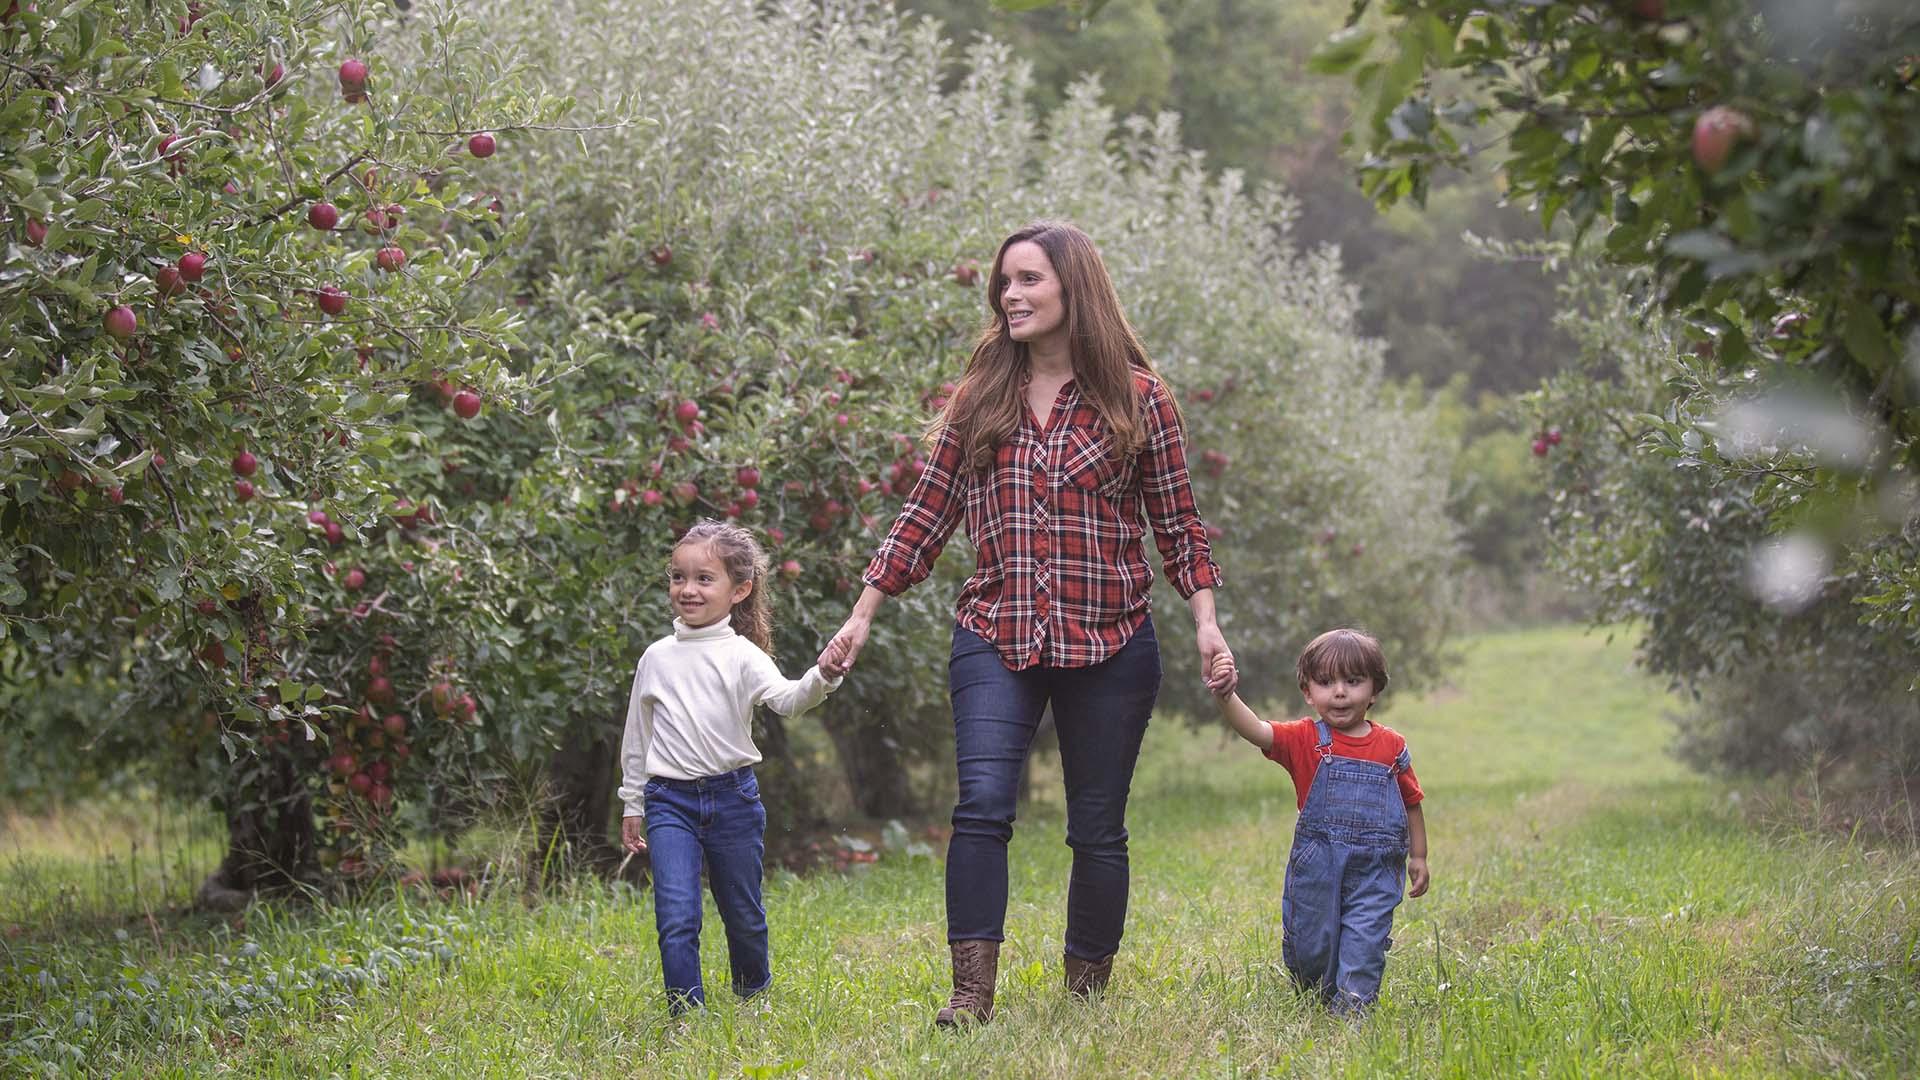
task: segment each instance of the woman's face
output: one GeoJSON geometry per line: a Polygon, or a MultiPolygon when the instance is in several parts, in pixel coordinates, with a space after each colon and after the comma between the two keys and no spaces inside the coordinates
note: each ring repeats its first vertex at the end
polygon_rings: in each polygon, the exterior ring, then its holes
{"type": "Polygon", "coordinates": [[[1066,321],[1065,302],[1060,282],[1044,249],[1033,241],[1022,241],[1007,247],[1000,267],[1004,280],[1001,288],[1000,303],[1011,339],[1031,344],[1064,331],[1066,321]]]}

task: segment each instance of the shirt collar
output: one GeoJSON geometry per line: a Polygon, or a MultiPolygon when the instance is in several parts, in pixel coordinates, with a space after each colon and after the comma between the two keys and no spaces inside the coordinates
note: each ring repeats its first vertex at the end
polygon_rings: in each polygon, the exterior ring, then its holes
{"type": "Polygon", "coordinates": [[[730,625],[730,614],[713,623],[699,628],[692,627],[676,616],[673,621],[674,637],[680,641],[707,641],[722,640],[736,635],[730,625]]]}

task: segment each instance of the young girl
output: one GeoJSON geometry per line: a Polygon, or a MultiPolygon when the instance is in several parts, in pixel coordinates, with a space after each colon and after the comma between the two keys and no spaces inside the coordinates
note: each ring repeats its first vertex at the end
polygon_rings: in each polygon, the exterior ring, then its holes
{"type": "Polygon", "coordinates": [[[1378,998],[1394,911],[1401,901],[1403,872],[1409,896],[1420,897],[1428,887],[1427,844],[1420,788],[1402,735],[1367,719],[1367,712],[1389,682],[1378,640],[1354,629],[1333,629],[1312,640],[1296,664],[1300,689],[1318,719],[1263,722],[1232,691],[1218,697],[1220,710],[1236,731],[1292,774],[1300,811],[1286,875],[1282,906],[1283,960],[1296,982],[1316,994],[1337,1014],[1363,1014],[1378,998]]]}
{"type": "Polygon", "coordinates": [[[683,535],[671,554],[668,588],[675,630],[646,649],[633,679],[622,750],[623,843],[629,852],[651,851],[657,933],[670,1009],[675,1015],[705,1003],[698,947],[702,916],[700,885],[702,863],[728,936],[732,990],[744,1000],[766,989],[772,980],[761,885],[766,816],[751,764],[762,759],[751,738],[752,709],[761,703],[788,717],[818,704],[842,681],[811,667],[798,681],[785,679],[770,656],[771,616],[764,588],[770,561],[745,528],[702,519],[683,535]]]}

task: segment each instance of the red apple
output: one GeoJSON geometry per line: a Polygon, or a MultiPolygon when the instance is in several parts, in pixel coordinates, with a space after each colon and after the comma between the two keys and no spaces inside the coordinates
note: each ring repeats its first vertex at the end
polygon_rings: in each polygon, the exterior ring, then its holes
{"type": "Polygon", "coordinates": [[[365,796],[373,786],[371,778],[364,772],[356,772],[348,780],[348,787],[357,795],[365,796]]]}
{"type": "Polygon", "coordinates": [[[356,58],[348,58],[341,63],[338,69],[338,81],[343,88],[363,88],[369,75],[369,69],[366,63],[356,58]]]}
{"type": "Polygon", "coordinates": [[[1634,15],[1642,19],[1653,21],[1664,21],[1666,14],[1666,0],[1632,0],[1631,9],[1634,15]]]}
{"type": "Polygon", "coordinates": [[[780,564],[779,571],[782,577],[790,581],[797,579],[801,576],[803,568],[797,560],[787,559],[780,564]]]}
{"type": "Polygon", "coordinates": [[[327,526],[330,522],[330,518],[324,510],[320,509],[314,509],[309,512],[308,517],[310,524],[322,527],[327,526]]]}
{"type": "Polygon", "coordinates": [[[1716,173],[1723,167],[1735,144],[1753,133],[1753,123],[1744,113],[1727,106],[1715,106],[1702,113],[1697,120],[1693,130],[1691,146],[1693,158],[1701,169],[1710,174],[1716,173]]]}
{"type": "Polygon", "coordinates": [[[743,511],[755,508],[759,500],[759,496],[757,490],[749,488],[742,491],[735,504],[743,511]]]}
{"type": "Polygon", "coordinates": [[[682,504],[689,504],[696,500],[700,492],[697,485],[690,481],[684,481],[673,485],[671,490],[675,499],[682,504]]]}
{"type": "Polygon", "coordinates": [[[117,339],[124,340],[132,336],[136,331],[138,322],[134,311],[126,305],[120,305],[109,310],[104,317],[104,325],[106,332],[117,339]]]}
{"type": "Polygon", "coordinates": [[[691,423],[700,416],[700,406],[695,401],[687,400],[681,402],[676,406],[674,415],[677,420],[683,424],[691,423]]]}
{"type": "Polygon", "coordinates": [[[472,135],[468,141],[468,150],[475,158],[484,159],[492,156],[496,148],[495,138],[489,133],[482,132],[472,135]]]}
{"type": "Polygon", "coordinates": [[[444,714],[451,710],[457,699],[455,688],[449,682],[439,681],[431,689],[430,696],[433,707],[437,713],[444,714]]]}
{"type": "Polygon", "coordinates": [[[333,284],[321,287],[315,294],[315,303],[324,314],[331,316],[338,316],[344,312],[348,298],[348,294],[333,284]]]}
{"type": "Polygon", "coordinates": [[[662,493],[654,489],[646,489],[640,493],[640,500],[646,507],[657,507],[663,501],[663,497],[662,493]]]}
{"type": "Polygon", "coordinates": [[[236,476],[247,477],[254,475],[257,470],[258,461],[256,457],[248,451],[242,450],[231,460],[231,467],[236,476]]]}
{"type": "Polygon", "coordinates": [[[123,504],[125,498],[123,488],[119,486],[111,487],[107,492],[107,496],[110,502],[115,505],[119,505],[123,504]]]}
{"type": "Polygon", "coordinates": [[[307,216],[307,221],[312,228],[323,231],[332,230],[337,225],[339,214],[337,207],[326,201],[321,201],[313,204],[309,209],[307,216]]]}
{"type": "Polygon", "coordinates": [[[665,267],[671,263],[673,256],[671,247],[667,243],[662,243],[651,250],[651,258],[657,266],[665,267]]]}
{"type": "Polygon", "coordinates": [[[850,425],[851,419],[849,415],[844,413],[837,413],[834,418],[834,423],[838,426],[844,428],[850,425]]]}
{"type": "Polygon", "coordinates": [[[262,77],[265,86],[270,89],[282,81],[285,73],[283,65],[276,62],[270,68],[263,62],[261,66],[262,77]]]}
{"type": "Polygon", "coordinates": [[[364,571],[356,567],[348,570],[342,579],[342,586],[349,591],[357,591],[365,585],[366,577],[364,571]]]}
{"type": "Polygon", "coordinates": [[[482,402],[480,396],[470,389],[463,389],[452,396],[451,405],[454,412],[463,419],[472,419],[478,415],[481,410],[482,402]]]}
{"type": "Polygon", "coordinates": [[[171,163],[178,164],[181,159],[181,154],[172,150],[173,146],[179,141],[180,137],[177,133],[171,133],[161,137],[157,145],[157,152],[162,158],[171,163]]]}
{"type": "Polygon", "coordinates": [[[395,713],[387,715],[382,722],[383,729],[388,735],[397,739],[403,737],[407,730],[407,720],[403,715],[395,713]]]}
{"type": "Polygon", "coordinates": [[[178,263],[178,271],[180,278],[189,283],[196,283],[202,280],[206,269],[207,258],[203,253],[195,252],[188,252],[181,257],[178,263]]]}
{"type": "Polygon", "coordinates": [[[251,500],[256,492],[254,486],[250,481],[242,479],[234,481],[233,490],[238,501],[245,502],[251,500]]]}
{"type": "Polygon", "coordinates": [[[198,612],[204,616],[212,616],[218,613],[218,603],[211,598],[202,598],[196,602],[195,607],[198,612]]]}
{"type": "Polygon", "coordinates": [[[389,245],[380,248],[376,254],[376,263],[379,269],[388,272],[397,272],[404,267],[407,257],[405,250],[397,245],[389,245]]]}
{"type": "Polygon", "coordinates": [[[459,719],[466,722],[471,722],[477,714],[477,700],[470,693],[461,695],[456,705],[455,710],[459,719]]]}
{"type": "Polygon", "coordinates": [[[171,266],[164,266],[155,272],[154,279],[158,294],[165,299],[177,296],[185,291],[185,285],[178,270],[171,266]]]}
{"type": "Polygon", "coordinates": [[[337,522],[329,521],[324,525],[324,534],[330,545],[337,546],[344,542],[345,536],[343,528],[337,522]]]}
{"type": "Polygon", "coordinates": [[[1550,448],[1550,444],[1545,436],[1541,436],[1532,441],[1531,446],[1531,451],[1535,457],[1543,457],[1547,455],[1550,448]]]}
{"type": "MultiPolygon", "coordinates": [[[[367,683],[366,694],[369,701],[380,704],[387,704],[393,702],[395,694],[393,686],[390,680],[383,676],[375,676],[367,683]]],[[[350,579],[355,571],[348,571],[350,579]]]]}
{"type": "Polygon", "coordinates": [[[761,473],[755,466],[744,466],[737,470],[736,477],[738,484],[745,489],[753,489],[758,487],[761,479],[761,473]]]}
{"type": "Polygon", "coordinates": [[[329,757],[326,762],[327,767],[337,775],[345,776],[354,772],[357,765],[355,757],[349,752],[342,750],[329,757]]]}
{"type": "Polygon", "coordinates": [[[1559,446],[1563,440],[1563,432],[1557,427],[1549,429],[1545,434],[1545,437],[1550,446],[1559,446]]]}
{"type": "Polygon", "coordinates": [[[972,287],[977,284],[979,277],[979,270],[976,264],[969,263],[956,266],[952,272],[953,281],[964,287],[972,287]]]}
{"type": "Polygon", "coordinates": [[[43,222],[37,219],[28,219],[25,228],[27,242],[31,246],[38,247],[42,245],[48,232],[48,226],[43,222]]]}

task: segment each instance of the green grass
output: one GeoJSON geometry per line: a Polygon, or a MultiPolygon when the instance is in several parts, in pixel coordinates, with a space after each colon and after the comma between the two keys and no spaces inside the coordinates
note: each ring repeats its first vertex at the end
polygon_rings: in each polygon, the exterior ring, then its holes
{"type": "Polygon", "coordinates": [[[929,1020],[946,987],[941,868],[933,859],[890,854],[868,872],[768,881],[777,984],[765,1011],[735,1005],[724,990],[724,942],[712,913],[704,943],[713,1008],[683,1023],[666,1019],[647,895],[587,881],[534,905],[509,891],[458,904],[408,900],[322,911],[255,909],[241,927],[184,920],[75,935],[27,934],[0,951],[0,1071],[55,1066],[126,1075],[565,1076],[1359,1076],[1916,1076],[1920,1062],[1920,860],[1912,851],[1752,825],[1730,786],[1690,774],[1668,755],[1671,700],[1631,667],[1627,643],[1556,628],[1474,638],[1449,688],[1398,703],[1384,719],[1408,735],[1428,798],[1434,890],[1402,907],[1381,1007],[1364,1023],[1336,1021],[1295,996],[1279,964],[1279,894],[1294,812],[1286,774],[1212,728],[1195,734],[1166,719],[1150,732],[1130,814],[1135,878],[1129,927],[1111,994],[1091,1007],[1070,1002],[1058,986],[1067,855],[1055,791],[1019,823],[1012,856],[1013,891],[996,1022],[975,1034],[936,1031],[929,1020]]]}

